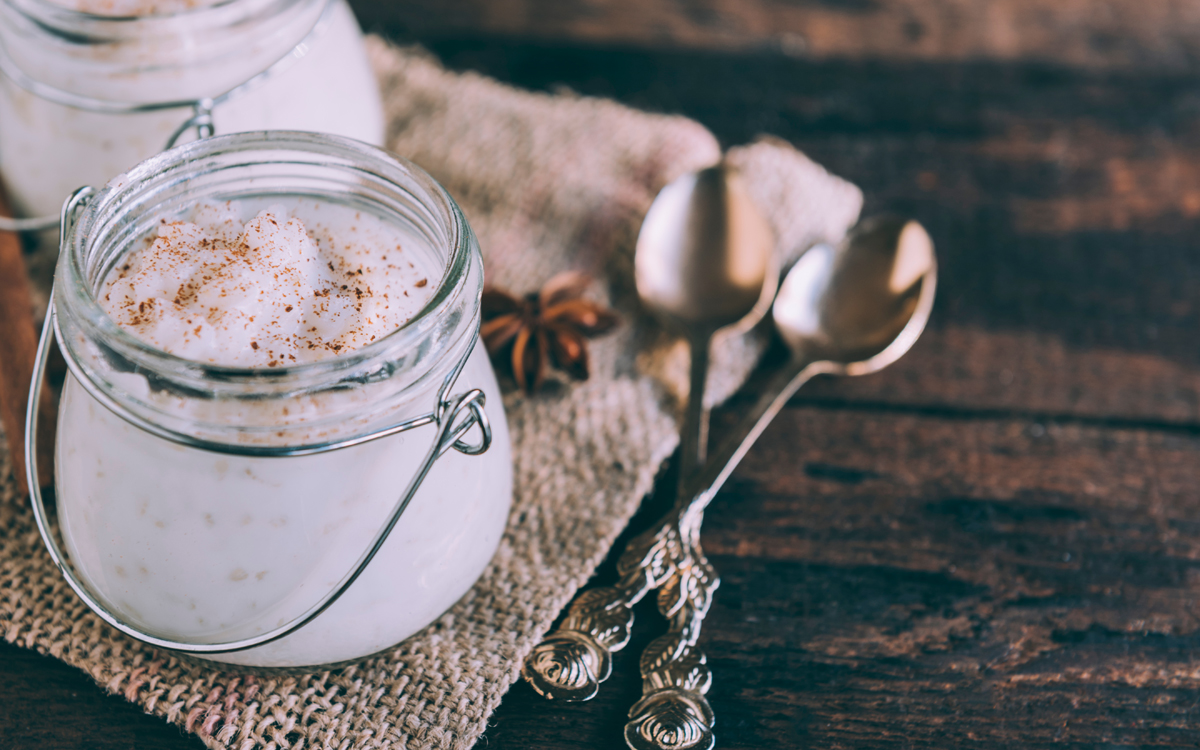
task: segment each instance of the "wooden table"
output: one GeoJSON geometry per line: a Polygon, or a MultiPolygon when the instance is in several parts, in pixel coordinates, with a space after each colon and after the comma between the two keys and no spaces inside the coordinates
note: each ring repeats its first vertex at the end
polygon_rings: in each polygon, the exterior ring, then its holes
{"type": "MultiPolygon", "coordinates": [[[[400,39],[419,39],[449,64],[535,89],[569,88],[698,119],[729,145],[774,132],[865,189],[868,214],[891,208],[918,217],[931,231],[942,259],[940,296],[930,329],[908,357],[884,373],[854,382],[815,382],[772,426],[709,510],[703,543],[723,578],[702,642],[716,674],[711,698],[722,748],[1086,747],[1195,746],[1200,740],[1200,288],[1200,21],[1193,0],[689,0],[464,0],[362,0],[356,6],[365,25],[400,39]]],[[[56,661],[4,644],[0,648],[0,746],[7,748],[199,748],[201,742],[127,704],[56,661]]],[[[636,659],[647,632],[616,659],[615,676],[591,704],[545,703],[521,682],[505,697],[480,748],[617,748],[625,712],[639,694],[636,659]]]]}

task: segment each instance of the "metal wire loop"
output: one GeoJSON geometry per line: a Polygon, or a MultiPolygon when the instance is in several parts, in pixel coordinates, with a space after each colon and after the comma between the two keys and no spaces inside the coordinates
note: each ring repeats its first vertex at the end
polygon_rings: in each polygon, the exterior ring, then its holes
{"type": "Polygon", "coordinates": [[[206,98],[197,102],[193,106],[194,114],[180,125],[169,138],[164,150],[168,150],[174,147],[182,136],[190,129],[195,128],[197,132],[197,139],[212,137],[215,133],[213,122],[213,109],[215,105],[214,100],[210,98],[206,98]]]}
{"type": "Polygon", "coordinates": [[[451,448],[467,455],[478,455],[484,453],[491,446],[492,434],[490,423],[483,408],[486,402],[486,397],[480,389],[474,389],[460,396],[449,419],[456,425],[447,437],[448,441],[442,449],[440,454],[451,448]],[[472,444],[464,441],[460,438],[475,425],[480,426],[481,436],[479,442],[472,444]],[[464,410],[469,412],[461,422],[457,420],[464,410]]]}

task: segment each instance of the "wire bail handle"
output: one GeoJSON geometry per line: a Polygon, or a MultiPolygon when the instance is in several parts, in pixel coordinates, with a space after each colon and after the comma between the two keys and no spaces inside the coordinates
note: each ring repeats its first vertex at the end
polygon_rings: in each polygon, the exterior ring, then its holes
{"type": "Polygon", "coordinates": [[[175,146],[180,138],[190,129],[195,128],[198,140],[209,138],[215,134],[215,128],[213,122],[213,110],[216,102],[211,98],[205,98],[192,103],[193,115],[182,123],[170,136],[164,150],[169,150],[175,146]]]}
{"type": "MultiPolygon", "coordinates": [[[[478,329],[472,336],[469,346],[439,387],[434,411],[358,438],[330,443],[298,451],[288,449],[241,451],[227,447],[221,452],[250,454],[261,457],[285,457],[335,451],[435,423],[435,435],[421,463],[383,525],[353,567],[329,593],[290,622],[254,637],[219,643],[195,643],[157,637],[127,623],[98,600],[77,575],[52,532],[39,482],[36,445],[38,409],[51,345],[55,337],[62,340],[54,304],[55,291],[52,287],[38,347],[25,417],[25,468],[29,483],[32,508],[39,533],[56,567],[79,598],[107,623],[127,635],[157,647],[193,654],[219,654],[248,650],[285,637],[312,621],[341,597],[360,576],[385,543],[437,459],[452,449],[469,456],[487,452],[493,435],[485,409],[486,395],[478,388],[447,397],[478,342],[478,329]],[[476,424],[480,429],[480,440],[470,443],[462,438],[476,424]]],[[[95,192],[94,188],[84,187],[72,194],[65,203],[60,216],[60,238],[67,238],[78,214],[95,192]]],[[[98,393],[66,347],[60,347],[72,375],[91,395],[98,393]]],[[[175,436],[160,430],[151,430],[154,434],[186,446],[211,451],[221,450],[217,445],[175,436]]],[[[108,397],[100,402],[129,424],[145,429],[145,421],[123,409],[108,397]]]]}

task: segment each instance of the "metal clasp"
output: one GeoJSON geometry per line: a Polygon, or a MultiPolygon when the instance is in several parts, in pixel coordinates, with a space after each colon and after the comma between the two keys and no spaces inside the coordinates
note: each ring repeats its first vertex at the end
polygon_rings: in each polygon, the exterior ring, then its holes
{"type": "Polygon", "coordinates": [[[170,136],[164,150],[172,149],[187,130],[196,128],[198,140],[212,137],[215,133],[213,122],[213,109],[216,103],[210,98],[206,98],[196,102],[192,105],[193,109],[193,115],[182,123],[170,136]]]}

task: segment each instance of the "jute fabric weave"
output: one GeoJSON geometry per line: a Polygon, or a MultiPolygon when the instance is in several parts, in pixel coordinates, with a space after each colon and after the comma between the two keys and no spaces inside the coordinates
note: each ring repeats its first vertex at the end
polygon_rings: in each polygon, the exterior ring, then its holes
{"type": "MultiPolygon", "coordinates": [[[[434,624],[388,653],[345,669],[294,676],[259,675],[184,661],[124,637],[93,616],[69,589],[46,555],[26,503],[16,498],[6,449],[0,451],[0,630],[8,642],[37,650],[83,669],[107,690],[193,732],[212,748],[406,748],[471,748],[518,672],[523,659],[603,558],[676,444],[674,416],[686,357],[636,309],[631,280],[632,248],[641,220],[658,190],[679,174],[717,162],[721,152],[711,133],[687,119],[644,114],[604,100],[520,92],[474,74],[450,73],[420,51],[400,50],[372,38],[369,49],[385,96],[390,148],[424,166],[457,197],[483,244],[489,282],[515,292],[531,291],[560,269],[583,269],[599,279],[595,290],[620,310],[625,322],[617,333],[597,342],[592,352],[593,378],[585,383],[555,383],[535,397],[508,395],[505,405],[514,440],[515,499],[507,531],[491,566],[473,589],[434,624]]],[[[784,144],[766,140],[731,152],[778,233],[780,257],[793,257],[818,240],[838,241],[856,218],[862,201],[857,189],[820,168],[784,144]]],[[[762,332],[721,342],[713,384],[718,399],[735,389],[762,349],[762,332]]]]}

